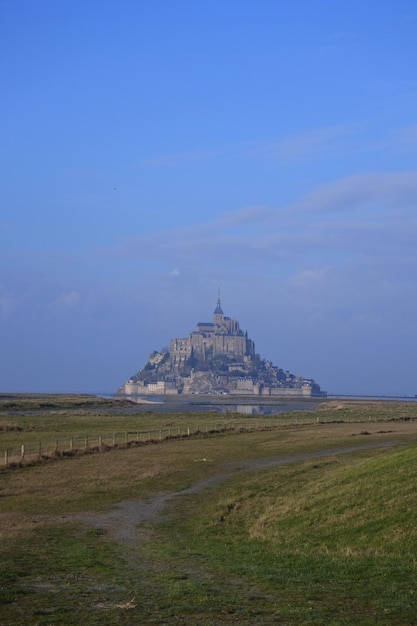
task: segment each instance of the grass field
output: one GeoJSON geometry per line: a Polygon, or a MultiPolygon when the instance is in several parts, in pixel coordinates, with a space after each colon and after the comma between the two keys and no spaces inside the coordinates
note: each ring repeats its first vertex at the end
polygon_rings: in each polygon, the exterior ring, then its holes
{"type": "MultiPolygon", "coordinates": [[[[0,473],[0,624],[190,624],[304,624],[308,625],[387,624],[417,624],[417,495],[414,483],[417,469],[417,406],[411,402],[325,402],[313,413],[313,424],[286,425],[282,414],[271,429],[166,440],[155,445],[115,449],[106,453],[51,459],[36,465],[2,469],[0,473]]],[[[0,449],[20,437],[55,436],[56,432],[78,433],[82,430],[141,426],[148,429],[152,423],[177,425],[193,419],[213,421],[213,414],[130,414],[126,403],[111,415],[104,400],[80,407],[80,398],[21,398],[21,406],[0,406],[0,438],[0,449]]]]}

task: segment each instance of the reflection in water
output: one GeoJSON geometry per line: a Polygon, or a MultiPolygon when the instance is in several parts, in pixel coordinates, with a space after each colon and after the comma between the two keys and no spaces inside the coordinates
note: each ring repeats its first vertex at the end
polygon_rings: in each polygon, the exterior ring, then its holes
{"type": "Polygon", "coordinates": [[[302,399],[282,399],[278,401],[258,403],[255,400],[250,403],[233,402],[226,398],[217,400],[211,399],[200,399],[172,398],[161,396],[129,396],[129,399],[137,404],[129,410],[125,407],[118,409],[110,409],[109,412],[139,412],[155,413],[178,412],[216,412],[226,414],[237,413],[243,415],[276,415],[281,413],[297,411],[307,411],[312,410],[324,400],[320,398],[302,399]]]}
{"type": "Polygon", "coordinates": [[[278,407],[269,405],[251,405],[239,404],[237,405],[221,405],[216,408],[222,413],[236,413],[250,415],[268,415],[277,414],[282,411],[282,406],[278,407]]]}
{"type": "MultiPolygon", "coordinates": [[[[264,413],[265,408],[272,409],[273,414],[277,411],[270,407],[266,407],[259,405],[255,406],[252,404],[232,404],[234,405],[223,406],[219,406],[215,408],[222,413],[241,413],[245,415],[266,415],[265,411],[264,413]]],[[[270,411],[267,412],[270,414],[270,411]]]]}

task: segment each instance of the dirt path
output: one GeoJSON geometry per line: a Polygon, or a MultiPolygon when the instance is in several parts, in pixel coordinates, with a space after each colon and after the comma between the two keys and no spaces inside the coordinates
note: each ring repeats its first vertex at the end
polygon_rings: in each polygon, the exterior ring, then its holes
{"type": "MultiPolygon", "coordinates": [[[[231,463],[221,466],[217,473],[196,482],[187,489],[169,493],[160,493],[145,501],[133,500],[119,502],[111,511],[99,514],[81,514],[74,516],[75,520],[90,526],[107,531],[108,535],[121,544],[130,545],[146,540],[152,529],[152,524],[160,520],[162,516],[168,514],[176,499],[183,496],[197,494],[208,488],[217,486],[232,476],[242,473],[252,472],[311,459],[350,453],[362,450],[389,447],[401,444],[401,441],[390,441],[365,443],[339,448],[332,448],[318,451],[295,454],[290,456],[270,457],[231,463]]],[[[205,462],[206,458],[200,461],[205,462]]]]}

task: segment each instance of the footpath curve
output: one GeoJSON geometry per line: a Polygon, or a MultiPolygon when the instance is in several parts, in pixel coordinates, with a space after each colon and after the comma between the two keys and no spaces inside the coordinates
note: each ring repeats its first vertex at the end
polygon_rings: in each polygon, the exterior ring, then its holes
{"type": "Polygon", "coordinates": [[[72,518],[88,526],[105,530],[111,538],[121,544],[130,545],[146,540],[151,532],[152,524],[161,520],[161,516],[168,514],[176,499],[184,496],[198,494],[204,490],[219,485],[230,477],[237,474],[253,472],[312,459],[345,454],[368,449],[386,448],[404,444],[398,440],[380,442],[368,442],[344,447],[328,448],[319,451],[299,453],[292,455],[270,457],[239,461],[222,465],[216,473],[197,481],[188,488],[176,492],[160,493],[146,500],[130,500],[118,502],[109,512],[94,514],[77,514],[72,518]]]}

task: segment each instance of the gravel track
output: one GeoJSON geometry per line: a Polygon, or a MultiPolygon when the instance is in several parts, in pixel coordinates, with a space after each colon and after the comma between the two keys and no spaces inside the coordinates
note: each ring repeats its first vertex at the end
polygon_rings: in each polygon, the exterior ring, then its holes
{"type": "MultiPolygon", "coordinates": [[[[220,466],[217,472],[203,479],[197,481],[188,488],[175,492],[157,494],[149,499],[145,500],[131,500],[118,502],[109,512],[94,514],[81,514],[74,516],[75,520],[92,527],[98,528],[106,531],[111,538],[123,545],[131,546],[147,539],[152,531],[152,524],[161,520],[163,515],[167,515],[174,504],[175,500],[183,496],[199,494],[206,489],[217,486],[232,476],[238,474],[258,471],[311,459],[350,453],[363,450],[390,447],[401,444],[402,442],[395,440],[380,442],[372,442],[336,448],[328,448],[319,451],[300,453],[287,456],[277,456],[230,463],[220,466]]],[[[205,458],[197,461],[206,462],[205,458]]]]}

